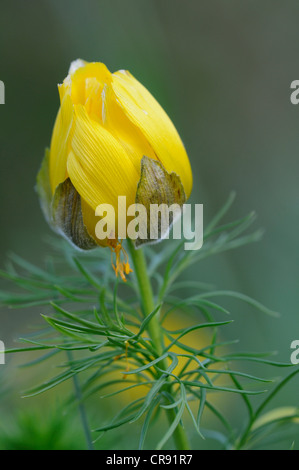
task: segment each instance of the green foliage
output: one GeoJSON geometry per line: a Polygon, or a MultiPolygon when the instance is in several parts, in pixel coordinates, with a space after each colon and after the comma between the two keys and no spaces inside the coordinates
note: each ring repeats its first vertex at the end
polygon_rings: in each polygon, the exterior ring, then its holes
{"type": "Polygon", "coordinates": [[[160,249],[145,248],[151,282],[155,287],[155,307],[148,317],[143,316],[137,283],[130,276],[127,283],[119,282],[110,266],[110,251],[100,248],[88,254],[74,251],[69,245],[56,239],[51,241],[53,254],[44,270],[14,255],[12,255],[6,271],[1,272],[2,277],[11,281],[21,289],[19,293],[0,292],[0,302],[13,308],[22,308],[37,305],[43,307],[44,328],[21,340],[23,346],[8,352],[42,352],[36,362],[47,361],[55,354],[61,356],[60,371],[48,380],[27,390],[26,397],[39,395],[71,379],[74,383],[74,394],[71,401],[78,404],[86,439],[91,449],[93,440],[113,429],[139,421],[142,425],[139,440],[139,449],[146,448],[148,433],[165,412],[170,422],[165,432],[158,437],[155,446],[160,449],[167,445],[177,429],[189,419],[198,438],[198,449],[203,438],[217,440],[219,448],[232,449],[258,448],[269,431],[290,423],[298,425],[298,408],[263,413],[276,394],[299,372],[297,368],[274,386],[269,379],[258,377],[244,370],[244,363],[256,362],[266,367],[289,368],[292,364],[273,361],[270,354],[250,353],[236,350],[236,341],[223,340],[231,322],[227,317],[229,313],[216,299],[226,296],[248,304],[271,317],[278,315],[250,297],[233,291],[213,290],[206,284],[179,278],[188,267],[210,256],[237,248],[260,239],[261,231],[245,233],[256,217],[252,214],[235,222],[219,225],[234,199],[231,195],[224,207],[205,230],[203,247],[198,251],[183,251],[183,242],[169,241],[160,249]],[[90,433],[83,401],[92,396],[102,400],[115,397],[115,414],[109,422],[101,423],[90,433]],[[240,397],[247,413],[247,422],[237,427],[214,402],[215,393],[221,395],[234,394],[240,397]],[[150,335],[149,325],[155,318],[160,320],[162,347],[160,352],[150,335]],[[169,318],[174,325],[177,314],[183,311],[189,326],[169,329],[169,318]],[[219,422],[219,427],[208,429],[204,423],[207,412],[219,422]],[[119,395],[135,392],[135,398],[124,404],[119,395]],[[261,395],[258,406],[254,406],[255,395],[261,395]],[[196,344],[189,339],[196,334],[196,344]],[[183,288],[184,296],[179,295],[183,288]]]}
{"type": "Polygon", "coordinates": [[[51,413],[43,413],[43,420],[40,419],[40,412],[31,412],[27,411],[14,415],[14,424],[8,428],[3,429],[3,421],[0,430],[0,450],[62,450],[66,449],[73,450],[77,450],[82,449],[82,436],[74,431],[74,419],[72,419],[61,410],[58,412],[57,410],[51,413]]]}

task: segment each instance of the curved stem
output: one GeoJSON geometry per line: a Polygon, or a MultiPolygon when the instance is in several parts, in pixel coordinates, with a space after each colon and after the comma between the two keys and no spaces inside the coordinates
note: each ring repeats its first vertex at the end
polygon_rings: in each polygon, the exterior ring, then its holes
{"type": "MultiPolygon", "coordinates": [[[[131,240],[127,240],[130,253],[134,268],[134,272],[137,280],[143,313],[146,318],[156,307],[152,288],[149,276],[148,275],[145,257],[142,249],[136,250],[131,240]]],[[[158,355],[162,355],[163,347],[163,336],[159,320],[159,314],[153,316],[147,327],[153,345],[158,355]]],[[[185,431],[181,424],[179,423],[174,432],[173,436],[177,450],[189,450],[190,448],[185,431]]],[[[176,415],[174,409],[168,409],[167,412],[168,419],[171,425],[176,415]]],[[[163,364],[162,368],[167,370],[167,358],[160,362],[163,364]]]]}

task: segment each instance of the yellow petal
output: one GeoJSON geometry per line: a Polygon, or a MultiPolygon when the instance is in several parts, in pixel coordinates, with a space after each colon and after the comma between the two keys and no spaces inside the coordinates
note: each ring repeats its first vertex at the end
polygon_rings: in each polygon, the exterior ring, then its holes
{"type": "Polygon", "coordinates": [[[59,110],[57,116],[55,123],[51,141],[49,165],[51,190],[53,195],[54,194],[56,187],[67,178],[67,173],[66,164],[69,151],[69,138],[71,133],[73,121],[73,107],[70,96],[66,94],[63,99],[59,110]]]}
{"type": "Polygon", "coordinates": [[[69,68],[68,75],[72,76],[79,68],[85,67],[88,63],[87,61],[81,59],[77,59],[73,61],[72,61],[69,68]]]}
{"type": "Polygon", "coordinates": [[[85,106],[90,117],[99,121],[102,119],[102,100],[101,96],[104,86],[111,83],[111,74],[107,68],[103,63],[98,63],[94,62],[88,63],[80,59],[79,59],[71,63],[68,75],[59,87],[60,98],[61,102],[67,93],[70,95],[73,104],[81,104],[85,106]]]}
{"type": "MultiPolygon", "coordinates": [[[[87,63],[86,65],[78,68],[76,70],[70,77],[71,79],[71,96],[73,104],[80,104],[85,105],[87,101],[91,99],[91,92],[92,88],[95,88],[95,83],[97,82],[102,92],[104,85],[111,83],[111,74],[107,68],[103,63],[87,63]]],[[[98,96],[96,92],[95,100],[98,96]]],[[[66,80],[69,81],[68,77],[66,80]]]]}
{"type": "Polygon", "coordinates": [[[125,150],[135,167],[136,171],[140,174],[141,168],[141,160],[144,155],[153,159],[157,159],[153,149],[143,134],[135,124],[131,122],[129,118],[126,115],[122,108],[117,102],[117,98],[111,87],[106,86],[103,91],[102,96],[102,106],[103,112],[102,116],[103,120],[103,126],[115,137],[125,150]]]}
{"type": "Polygon", "coordinates": [[[88,232],[92,238],[96,241],[98,245],[105,247],[107,246],[107,244],[108,240],[106,239],[102,240],[97,238],[95,231],[95,227],[100,218],[95,216],[95,212],[86,202],[82,197],[81,199],[81,207],[83,218],[84,225],[85,225],[88,232]]]}
{"type": "Polygon", "coordinates": [[[124,71],[120,71],[112,74],[112,87],[123,110],[131,122],[140,129],[152,148],[157,157],[165,167],[168,172],[175,172],[180,176],[185,190],[186,196],[189,197],[192,189],[192,173],[189,160],[183,144],[172,122],[160,105],[144,86],[133,77],[129,72],[124,71]]]}
{"type": "Polygon", "coordinates": [[[77,59],[77,60],[72,61],[70,65],[67,77],[64,79],[63,83],[58,85],[60,97],[60,98],[61,103],[66,93],[71,94],[71,90],[72,76],[79,68],[85,67],[86,64],[87,66],[87,62],[81,59],[77,59]]]}
{"type": "Polygon", "coordinates": [[[74,130],[71,145],[71,151],[68,158],[67,165],[68,173],[75,187],[81,196],[93,210],[100,204],[104,203],[112,205],[117,210],[118,199],[118,195],[122,195],[127,196],[127,205],[134,203],[139,176],[132,162],[123,148],[111,134],[98,123],[90,119],[84,107],[78,104],[75,108],[75,115],[74,130]]]}

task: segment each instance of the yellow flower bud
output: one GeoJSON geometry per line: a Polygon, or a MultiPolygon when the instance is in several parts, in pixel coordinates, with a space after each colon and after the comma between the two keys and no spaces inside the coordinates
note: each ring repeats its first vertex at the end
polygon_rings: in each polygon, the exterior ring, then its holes
{"type": "MultiPolygon", "coordinates": [[[[103,63],[88,63],[82,60],[77,60],[71,64],[68,76],[59,87],[60,105],[54,128],[50,147],[38,176],[37,187],[44,211],[50,223],[80,248],[87,249],[97,245],[107,245],[107,240],[98,240],[95,234],[95,226],[99,219],[95,214],[95,210],[99,204],[110,204],[115,208],[116,222],[118,215],[118,196],[126,196],[127,204],[131,206],[136,200],[136,194],[141,175],[141,164],[143,157],[148,157],[144,162],[153,160],[159,164],[159,170],[169,174],[175,174],[182,185],[185,199],[189,197],[192,189],[192,174],[190,164],[183,144],[173,124],[165,112],[149,92],[128,71],[120,71],[111,74],[103,63]]],[[[152,190],[159,192],[158,186],[152,190]]]]}

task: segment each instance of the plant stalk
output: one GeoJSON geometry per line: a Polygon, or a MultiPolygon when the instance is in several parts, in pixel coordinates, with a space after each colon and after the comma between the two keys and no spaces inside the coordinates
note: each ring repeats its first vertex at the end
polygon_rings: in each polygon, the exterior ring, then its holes
{"type": "MultiPolygon", "coordinates": [[[[142,309],[145,317],[149,315],[156,307],[151,283],[148,274],[146,262],[142,248],[136,250],[131,240],[127,240],[130,254],[133,262],[135,276],[136,276],[140,297],[142,309]]],[[[147,329],[153,345],[158,355],[162,355],[163,349],[163,336],[159,320],[159,314],[155,314],[147,326],[147,329]]],[[[179,423],[173,434],[175,445],[177,450],[190,450],[190,446],[184,429],[180,423],[179,423]]],[[[166,411],[169,422],[171,424],[175,418],[175,411],[172,409],[167,409],[166,411]]],[[[161,361],[163,369],[167,370],[167,358],[161,361]]]]}

